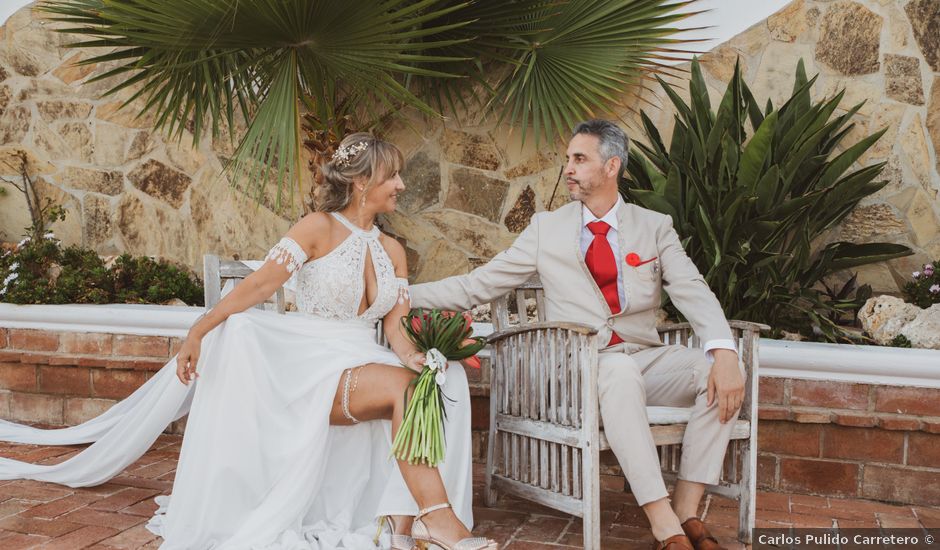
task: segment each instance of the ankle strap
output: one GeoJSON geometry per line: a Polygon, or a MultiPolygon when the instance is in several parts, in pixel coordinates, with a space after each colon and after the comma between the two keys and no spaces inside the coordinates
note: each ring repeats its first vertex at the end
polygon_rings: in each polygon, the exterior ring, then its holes
{"type": "Polygon", "coordinates": [[[428,507],[419,511],[416,517],[416,519],[435,511],[451,507],[450,503],[445,502],[445,503],[440,504],[428,507]]]}

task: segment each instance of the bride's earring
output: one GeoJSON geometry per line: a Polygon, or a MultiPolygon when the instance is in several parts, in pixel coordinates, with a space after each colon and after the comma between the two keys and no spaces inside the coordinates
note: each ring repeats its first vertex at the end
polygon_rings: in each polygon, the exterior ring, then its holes
{"type": "Polygon", "coordinates": [[[360,203],[360,207],[364,207],[365,205],[366,199],[366,195],[364,191],[364,187],[362,187],[361,189],[360,187],[361,194],[362,192],[360,203]]]}

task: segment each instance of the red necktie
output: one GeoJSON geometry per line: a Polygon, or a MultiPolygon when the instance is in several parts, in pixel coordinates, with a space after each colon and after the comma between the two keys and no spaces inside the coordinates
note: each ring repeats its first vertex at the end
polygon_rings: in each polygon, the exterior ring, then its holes
{"type": "MultiPolygon", "coordinates": [[[[601,221],[597,221],[586,224],[588,228],[594,235],[594,239],[586,251],[585,262],[587,266],[610,308],[612,313],[618,313],[621,309],[619,299],[617,280],[618,276],[616,261],[612,250],[606,236],[610,228],[608,223],[601,221]]],[[[622,342],[622,338],[613,332],[608,346],[622,342]]]]}

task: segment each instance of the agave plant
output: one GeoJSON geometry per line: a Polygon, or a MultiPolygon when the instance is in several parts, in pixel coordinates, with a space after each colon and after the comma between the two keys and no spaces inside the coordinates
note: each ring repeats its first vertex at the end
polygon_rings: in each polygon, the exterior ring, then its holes
{"type": "Polygon", "coordinates": [[[885,163],[879,163],[853,170],[854,163],[885,133],[883,129],[852,144],[842,143],[854,125],[850,120],[862,105],[855,105],[843,114],[834,115],[845,91],[815,103],[809,93],[817,77],[808,80],[802,60],[798,63],[792,96],[777,109],[769,99],[763,109],[742,79],[738,65],[716,112],[712,108],[698,61],[692,61],[688,104],[667,83],[658,79],[677,111],[672,137],[668,149],[646,112],[640,113],[647,143],[635,143],[641,154],[631,154],[620,193],[628,200],[671,216],[688,253],[718,297],[728,317],[772,324],[776,330],[806,331],[808,319],[832,341],[845,336],[836,319],[854,304],[845,288],[837,292],[819,289],[827,276],[862,265],[913,254],[909,248],[898,244],[833,242],[821,247],[813,246],[848,215],[862,199],[881,189],[887,182],[875,181],[885,163]]]}
{"type": "Polygon", "coordinates": [[[678,9],[696,0],[513,0],[502,2],[474,2],[467,0],[316,0],[49,0],[40,5],[55,20],[67,23],[63,31],[84,37],[71,46],[108,48],[106,52],[81,61],[86,64],[111,63],[117,66],[95,78],[124,77],[108,94],[133,89],[129,103],[140,97],[160,127],[178,138],[189,125],[197,142],[206,129],[215,136],[223,127],[234,128],[239,117],[248,123],[229,168],[232,178],[261,196],[265,180],[278,181],[277,203],[286,187],[293,191],[303,171],[301,152],[305,138],[310,148],[323,154],[341,124],[364,130],[407,107],[439,118],[443,110],[464,111],[469,98],[502,119],[550,139],[593,111],[613,107],[626,84],[642,85],[645,74],[662,69],[661,60],[677,50],[672,22],[693,14],[677,14],[678,9]]]}

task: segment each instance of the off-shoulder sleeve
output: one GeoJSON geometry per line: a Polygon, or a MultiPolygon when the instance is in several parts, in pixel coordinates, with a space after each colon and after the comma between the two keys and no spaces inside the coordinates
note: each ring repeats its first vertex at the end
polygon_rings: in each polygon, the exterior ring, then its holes
{"type": "Polygon", "coordinates": [[[301,246],[295,241],[288,237],[283,237],[268,253],[265,260],[270,260],[279,264],[283,264],[288,272],[292,274],[296,271],[307,261],[308,257],[301,246]]]}

